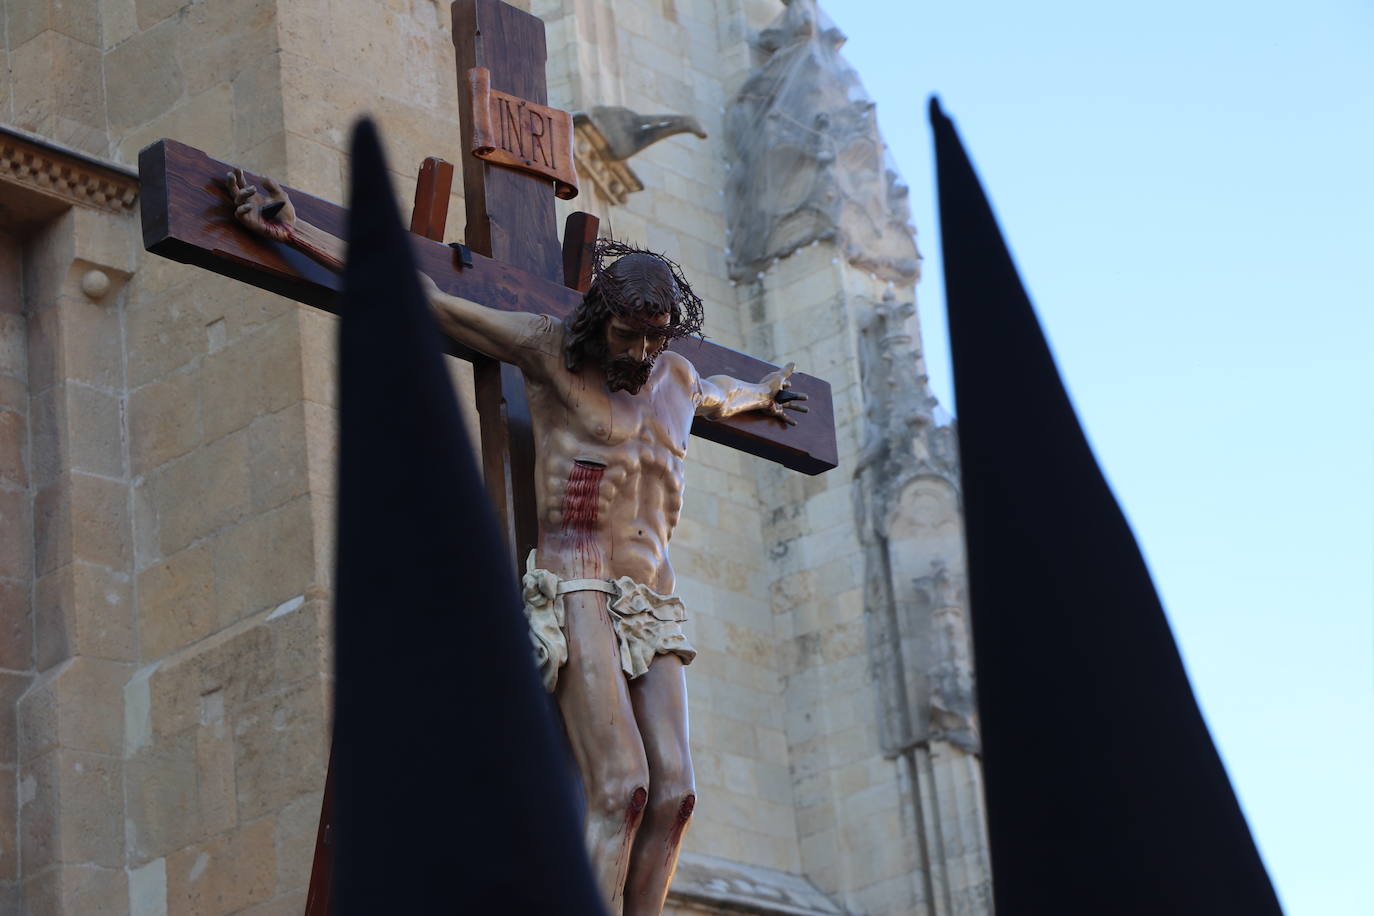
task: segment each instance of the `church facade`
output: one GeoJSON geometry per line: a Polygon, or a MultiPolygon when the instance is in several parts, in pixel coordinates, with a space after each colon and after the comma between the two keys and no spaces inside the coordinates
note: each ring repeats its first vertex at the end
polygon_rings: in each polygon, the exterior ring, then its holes
{"type": "MultiPolygon", "coordinates": [[[[345,197],[349,126],[363,112],[378,119],[401,200],[411,200],[422,159],[460,154],[455,64],[446,2],[410,0],[6,0],[0,82],[0,913],[302,914],[328,756],[336,415],[334,316],[143,252],[138,215],[137,151],[166,136],[328,200],[345,197]]],[[[887,161],[873,106],[841,50],[844,38],[811,0],[524,0],[547,23],[549,103],[573,112],[581,196],[559,207],[595,212],[605,232],[675,258],[707,305],[706,333],[716,342],[823,377],[832,383],[841,465],[813,478],[697,438],[689,446],[686,505],[672,550],[697,659],[688,671],[698,803],[667,911],[675,913],[988,915],[991,893],[965,587],[955,435],[926,388],[914,299],[921,266],[902,183],[887,161]]],[[[447,241],[461,241],[461,188],[454,188],[447,241]]],[[[462,402],[471,407],[471,371],[452,361],[462,402]]]]}

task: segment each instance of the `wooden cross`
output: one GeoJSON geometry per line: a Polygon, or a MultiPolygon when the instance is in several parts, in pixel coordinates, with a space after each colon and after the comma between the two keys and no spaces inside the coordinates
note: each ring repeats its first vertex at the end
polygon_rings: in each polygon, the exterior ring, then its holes
{"type": "MultiPolygon", "coordinates": [[[[463,153],[461,163],[466,215],[466,250],[443,244],[453,166],[439,159],[427,159],[419,173],[410,231],[418,266],[445,292],[498,309],[568,316],[590,284],[592,247],[599,225],[595,216],[578,212],[568,217],[561,249],[557,240],[554,197],[573,194],[570,136],[561,142],[547,108],[544,25],[540,19],[499,0],[456,0],[452,8],[463,137],[485,157],[463,153]],[[484,97],[497,99],[496,117],[481,109],[484,97]]],[[[222,181],[232,166],[176,141],[161,140],[139,153],[144,246],[151,252],[222,274],[318,308],[335,311],[341,278],[294,250],[251,234],[236,221],[222,181]]],[[[473,361],[485,483],[517,559],[535,546],[534,444],[523,380],[517,368],[452,344],[449,352],[473,361]]],[[[720,420],[695,419],[692,433],[813,475],[836,466],[837,452],[830,385],[800,371],[792,375],[792,390],[808,395],[810,412],[793,428],[765,414],[743,414],[720,420]]],[[[721,374],[755,381],[777,368],[765,361],[690,337],[672,344],[705,377],[721,374]]],[[[339,206],[288,187],[299,218],[343,239],[347,212],[339,206]]],[[[307,913],[327,911],[328,861],[327,834],[330,788],[327,783],[307,913]]]]}

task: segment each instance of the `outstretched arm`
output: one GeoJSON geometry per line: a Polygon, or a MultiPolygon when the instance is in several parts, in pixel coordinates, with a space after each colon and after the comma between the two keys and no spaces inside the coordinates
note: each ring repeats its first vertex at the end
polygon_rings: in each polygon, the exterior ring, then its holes
{"type": "Polygon", "coordinates": [[[420,273],[419,280],[443,332],[452,339],[486,355],[518,366],[524,371],[543,378],[549,366],[556,364],[561,340],[561,323],[550,316],[523,312],[509,312],[491,308],[443,292],[428,275],[420,273]]]}
{"type": "Polygon", "coordinates": [[[696,414],[711,419],[718,419],[750,411],[764,411],[790,425],[797,425],[797,419],[784,411],[808,412],[808,407],[798,402],[806,400],[808,395],[788,391],[790,384],[788,378],[795,369],[795,363],[790,363],[783,368],[770,373],[757,383],[750,383],[722,375],[697,379],[696,414]]]}
{"type": "MultiPolygon", "coordinates": [[[[491,357],[515,364],[526,370],[536,370],[553,348],[549,342],[555,330],[553,320],[546,316],[493,309],[443,293],[429,276],[420,273],[421,285],[443,331],[454,340],[491,357]]],[[[226,186],[235,205],[235,217],[247,228],[259,235],[294,247],[336,273],[344,268],[345,244],[341,239],[298,218],[289,196],[274,179],[264,178],[262,192],[247,182],[241,170],[236,169],[226,177],[226,186]]]]}
{"type": "Polygon", "coordinates": [[[262,192],[247,182],[241,169],[235,169],[226,176],[226,186],[235,206],[235,217],[247,228],[259,235],[294,247],[336,273],[343,271],[345,247],[343,240],[298,218],[289,197],[276,181],[270,178],[264,178],[262,192]]]}

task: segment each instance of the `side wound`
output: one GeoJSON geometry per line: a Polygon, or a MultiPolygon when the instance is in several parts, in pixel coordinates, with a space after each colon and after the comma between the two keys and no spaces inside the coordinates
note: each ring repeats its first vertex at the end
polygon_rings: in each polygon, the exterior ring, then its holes
{"type": "Polygon", "coordinates": [[[590,532],[596,530],[599,508],[599,488],[605,469],[605,465],[582,459],[577,459],[569,476],[564,495],[562,529],[571,532],[590,532]]]}

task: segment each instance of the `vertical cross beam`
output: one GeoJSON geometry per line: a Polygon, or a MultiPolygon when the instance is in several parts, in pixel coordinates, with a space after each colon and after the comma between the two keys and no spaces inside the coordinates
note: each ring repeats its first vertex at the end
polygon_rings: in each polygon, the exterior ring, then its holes
{"type": "MultiPolygon", "coordinates": [[[[461,159],[466,216],[465,240],[470,249],[521,268],[538,277],[556,282],[563,280],[563,262],[557,238],[553,181],[490,164],[464,150],[461,159]]],[[[505,526],[517,566],[537,541],[537,520],[534,501],[534,444],[527,398],[518,368],[486,358],[474,362],[474,377],[481,429],[483,468],[488,491],[505,526]]],[[[545,70],[546,48],[543,21],[498,0],[457,0],[452,7],[453,40],[455,47],[463,138],[472,137],[474,120],[466,73],[475,66],[489,69],[491,88],[547,105],[545,70]]]]}

